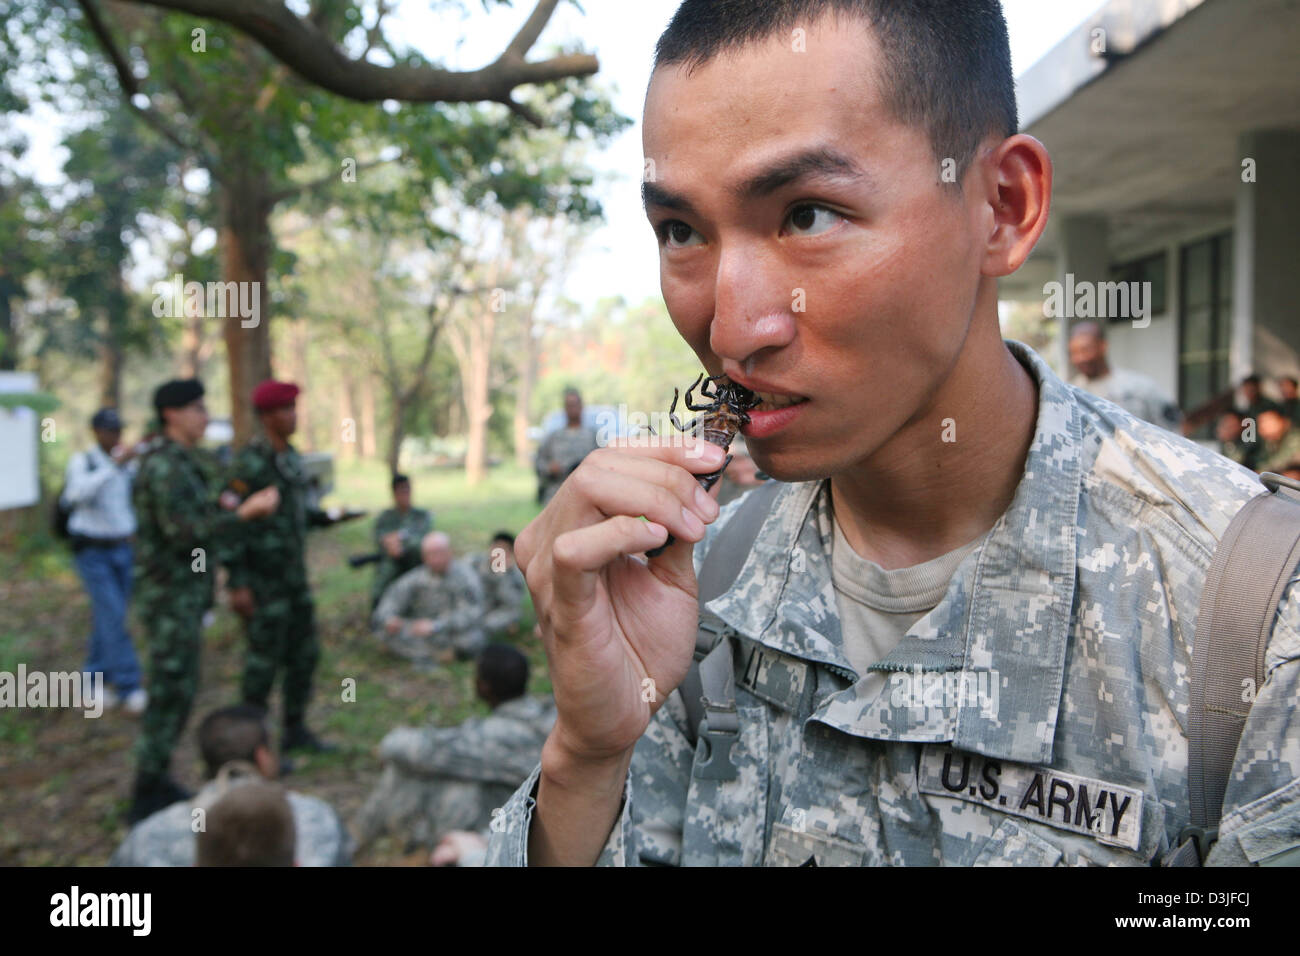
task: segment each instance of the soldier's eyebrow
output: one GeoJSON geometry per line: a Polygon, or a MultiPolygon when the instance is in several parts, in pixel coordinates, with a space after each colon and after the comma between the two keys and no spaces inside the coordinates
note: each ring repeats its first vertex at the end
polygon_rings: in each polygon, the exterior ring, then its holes
{"type": "Polygon", "coordinates": [[[821,147],[803,151],[777,160],[732,188],[733,196],[741,201],[757,199],[790,185],[811,179],[857,181],[868,179],[866,172],[851,158],[830,147],[821,147]]]}
{"type": "MultiPolygon", "coordinates": [[[[768,195],[784,187],[812,180],[854,182],[871,182],[867,172],[853,159],[830,147],[819,147],[805,150],[776,160],[731,188],[730,192],[740,202],[751,201],[768,195]]],[[[697,215],[692,203],[684,196],[651,182],[644,182],[642,186],[643,206],[648,210],[650,206],[656,206],[690,215],[697,215]]]]}

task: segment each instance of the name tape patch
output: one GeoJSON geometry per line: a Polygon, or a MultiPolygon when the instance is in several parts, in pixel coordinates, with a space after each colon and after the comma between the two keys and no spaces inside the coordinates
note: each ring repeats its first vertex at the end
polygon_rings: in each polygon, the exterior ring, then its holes
{"type": "Polygon", "coordinates": [[[1140,842],[1144,793],[1140,790],[1042,767],[1005,762],[944,747],[926,746],[923,752],[919,774],[919,788],[922,792],[965,800],[1002,812],[1094,838],[1100,843],[1137,850],[1140,842]]]}

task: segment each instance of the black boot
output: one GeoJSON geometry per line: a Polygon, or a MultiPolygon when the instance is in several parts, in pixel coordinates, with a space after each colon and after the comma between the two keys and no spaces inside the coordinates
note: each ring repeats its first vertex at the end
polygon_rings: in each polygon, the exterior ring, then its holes
{"type": "Polygon", "coordinates": [[[174,803],[191,798],[192,794],[166,775],[160,776],[137,774],[131,807],[128,813],[128,822],[133,825],[156,812],[174,803]]]}
{"type": "Polygon", "coordinates": [[[281,750],[284,754],[293,750],[308,751],[318,753],[328,753],[337,751],[337,747],[319,739],[301,721],[285,726],[281,750]]]}

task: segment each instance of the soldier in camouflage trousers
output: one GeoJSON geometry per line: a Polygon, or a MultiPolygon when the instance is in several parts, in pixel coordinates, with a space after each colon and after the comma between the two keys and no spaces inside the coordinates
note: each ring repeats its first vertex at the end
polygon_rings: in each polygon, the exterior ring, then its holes
{"type": "Polygon", "coordinates": [[[555,719],[552,701],[525,695],[529,667],[523,654],[508,645],[489,645],[477,659],[475,693],[492,710],[488,717],[470,719],[455,727],[395,728],[380,743],[380,757],[386,762],[381,779],[359,813],[354,825],[362,848],[385,832],[400,836],[408,849],[418,846],[432,847],[442,835],[455,830],[479,830],[499,823],[493,816],[540,758],[541,747],[555,719]]]}
{"type": "Polygon", "coordinates": [[[214,462],[196,447],[208,422],[201,383],[194,379],[166,382],[155,391],[154,404],[162,424],[162,434],[142,459],[133,492],[137,523],[135,602],[149,651],[150,693],[136,749],[138,771],[130,817],[133,822],[187,795],[168,775],[171,753],[187,719],[198,684],[202,621],[212,602],[218,538],[241,523],[273,513],[280,498],[274,488],[241,502],[228,495],[221,501],[214,462]]]}
{"type": "Polygon", "coordinates": [[[482,624],[484,605],[483,589],[478,577],[466,562],[454,560],[449,539],[445,534],[434,532],[425,537],[421,546],[423,563],[394,582],[384,594],[373,616],[373,624],[380,641],[391,650],[427,669],[457,657],[467,659],[477,654],[487,642],[482,624]]]}
{"type": "Polygon", "coordinates": [[[484,614],[481,627],[489,637],[502,632],[517,633],[527,591],[525,581],[514,560],[514,536],[507,531],[499,531],[494,535],[487,552],[474,555],[467,561],[482,583],[484,595],[484,614]]]}
{"type": "Polygon", "coordinates": [[[236,454],[228,470],[227,487],[242,495],[272,486],[278,490],[283,504],[274,516],[238,527],[226,536],[222,559],[228,570],[231,607],[245,620],[248,646],[242,685],[243,701],[266,708],[278,672],[283,672],[283,750],[331,750],[308,729],[305,722],[314,672],[319,656],[312,598],[307,573],[305,552],[307,527],[329,526],[346,517],[328,513],[309,502],[309,482],[300,457],[288,440],[296,429],[296,385],[268,380],[253,390],[252,402],[259,414],[262,432],[236,454]]]}

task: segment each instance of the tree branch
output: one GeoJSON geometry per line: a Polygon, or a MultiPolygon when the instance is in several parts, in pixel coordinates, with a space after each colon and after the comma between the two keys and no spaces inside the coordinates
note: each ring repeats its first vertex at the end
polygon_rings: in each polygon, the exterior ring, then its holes
{"type": "Polygon", "coordinates": [[[202,158],[206,167],[210,168],[214,165],[205,151],[186,141],[168,125],[167,121],[152,105],[147,108],[139,106],[135,101],[136,95],[144,95],[128,62],[117,46],[102,16],[91,0],[77,0],[92,33],[113,67],[122,90],[125,103],[132,110],[147,124],[183,152],[189,153],[202,158]]]}
{"type": "Polygon", "coordinates": [[[192,14],[224,22],[244,32],[305,80],[343,97],[365,103],[390,99],[406,102],[500,102],[535,126],[542,120],[534,111],[514,102],[510,94],[518,86],[594,74],[600,68],[596,56],[583,53],[566,54],[530,63],[525,58],[552,14],[559,0],[541,0],[504,52],[492,64],[474,71],[450,71],[435,67],[400,65],[387,67],[347,57],[337,44],[311,21],[300,18],[281,3],[270,0],[128,0],[132,2],[192,14]]]}
{"type": "MultiPolygon", "coordinates": [[[[337,170],[333,172],[301,184],[290,185],[271,192],[269,199],[272,204],[277,204],[282,201],[312,191],[340,180],[341,172],[337,170]]],[[[386,159],[376,159],[356,164],[355,168],[357,172],[400,160],[403,156],[399,155],[386,159]]]]}

